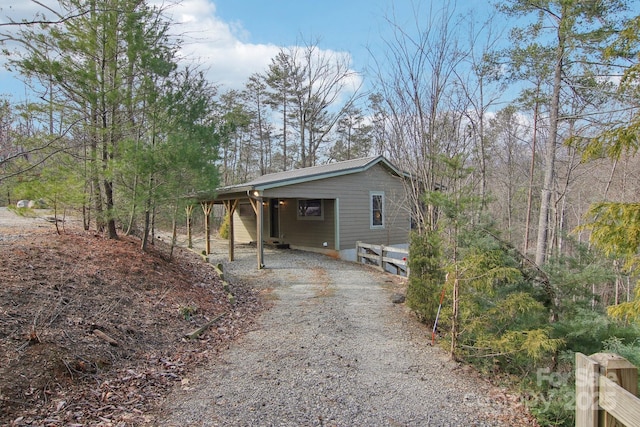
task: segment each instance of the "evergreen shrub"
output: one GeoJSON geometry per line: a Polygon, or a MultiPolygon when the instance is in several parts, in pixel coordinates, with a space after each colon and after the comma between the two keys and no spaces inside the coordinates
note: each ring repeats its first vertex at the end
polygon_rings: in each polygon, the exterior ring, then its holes
{"type": "Polygon", "coordinates": [[[439,296],[445,281],[445,274],[441,266],[441,244],[438,233],[426,231],[422,233],[415,232],[411,234],[409,263],[410,273],[407,290],[406,303],[416,314],[421,321],[427,323],[434,323],[439,305],[439,296]]]}
{"type": "Polygon", "coordinates": [[[224,219],[219,228],[219,233],[220,237],[224,239],[228,239],[229,237],[230,219],[228,214],[224,216],[224,219]]]}

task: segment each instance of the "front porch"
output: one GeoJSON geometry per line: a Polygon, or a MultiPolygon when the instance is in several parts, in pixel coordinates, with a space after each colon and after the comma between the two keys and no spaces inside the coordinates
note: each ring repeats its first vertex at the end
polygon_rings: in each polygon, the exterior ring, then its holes
{"type": "Polygon", "coordinates": [[[229,261],[235,260],[235,248],[237,244],[255,243],[258,268],[264,268],[264,245],[276,248],[291,248],[333,255],[339,255],[339,233],[338,208],[339,204],[337,199],[308,199],[280,197],[265,197],[258,194],[247,193],[244,197],[233,197],[200,202],[205,214],[205,252],[209,254],[211,249],[210,238],[210,215],[214,205],[224,205],[225,215],[229,217],[228,254],[229,261]]]}

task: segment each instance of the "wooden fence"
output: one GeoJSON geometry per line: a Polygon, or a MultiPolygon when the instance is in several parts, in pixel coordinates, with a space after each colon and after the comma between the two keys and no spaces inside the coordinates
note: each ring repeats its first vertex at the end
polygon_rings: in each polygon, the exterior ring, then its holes
{"type": "Polygon", "coordinates": [[[407,264],[407,260],[409,253],[408,249],[405,249],[389,246],[369,244],[357,241],[356,246],[357,263],[369,263],[377,266],[384,271],[391,271],[387,268],[393,268],[396,275],[409,276],[409,269],[407,264]],[[400,257],[391,257],[390,254],[396,254],[400,257]]]}
{"type": "Polygon", "coordinates": [[[637,396],[638,382],[637,368],[628,361],[620,356],[609,353],[597,353],[589,357],[577,352],[576,357],[576,427],[629,427],[640,426],[640,400],[637,396]]]}

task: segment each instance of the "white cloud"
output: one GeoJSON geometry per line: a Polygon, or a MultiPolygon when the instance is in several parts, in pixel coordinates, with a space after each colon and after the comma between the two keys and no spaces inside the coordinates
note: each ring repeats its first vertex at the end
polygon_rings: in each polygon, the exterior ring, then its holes
{"type": "Polygon", "coordinates": [[[235,21],[231,23],[222,21],[216,14],[215,4],[207,0],[188,0],[171,6],[167,10],[167,14],[174,22],[173,30],[183,41],[182,49],[179,53],[184,62],[190,65],[197,65],[206,70],[209,79],[227,89],[241,89],[251,74],[265,71],[272,57],[276,55],[280,48],[272,44],[254,44],[246,42],[251,36],[241,24],[235,21]]]}
{"type": "MultiPolygon", "coordinates": [[[[199,64],[207,71],[208,78],[213,82],[221,85],[222,89],[241,89],[251,74],[265,72],[271,60],[283,48],[274,44],[256,44],[248,42],[251,37],[250,32],[245,29],[241,22],[224,22],[216,14],[216,5],[209,0],[188,0],[172,6],[167,10],[168,14],[175,22],[174,31],[184,39],[184,44],[180,54],[186,63],[199,64]]],[[[354,88],[359,86],[361,82],[361,76],[354,76],[350,86],[354,88]]],[[[341,53],[319,50],[330,55],[341,55],[341,53]]]]}
{"type": "MultiPolygon", "coordinates": [[[[205,70],[209,79],[225,88],[240,89],[252,73],[265,71],[271,58],[277,54],[279,47],[272,44],[253,44],[244,42],[251,37],[241,24],[237,22],[230,23],[222,21],[216,14],[215,4],[208,0],[186,0],[173,4],[152,0],[149,4],[166,10],[166,14],[174,23],[170,30],[183,41],[182,48],[179,53],[184,63],[205,70]]],[[[9,22],[9,18],[16,21],[33,19],[36,14],[44,15],[51,20],[55,15],[32,1],[29,1],[10,6],[0,6],[0,23],[9,22]]],[[[15,86],[19,84],[4,68],[5,58],[0,58],[0,78],[12,80],[11,84],[15,86]]],[[[57,0],[39,0],[46,6],[57,10],[58,4],[57,0]]],[[[0,84],[0,92],[8,91],[4,84],[0,84]]]]}
{"type": "MultiPolygon", "coordinates": [[[[173,22],[171,30],[177,37],[184,40],[179,54],[182,62],[187,65],[196,66],[205,72],[210,81],[220,85],[222,89],[241,89],[251,74],[265,72],[271,60],[282,47],[272,44],[256,44],[250,42],[251,35],[240,22],[224,22],[217,16],[215,3],[211,0],[186,0],[169,3],[162,0],[149,0],[149,4],[164,9],[166,14],[173,22]]],[[[17,6],[6,7],[0,6],[0,22],[10,15],[14,20],[31,19],[38,12],[43,13],[43,8],[34,2],[22,2],[17,6]]],[[[58,0],[40,0],[43,4],[57,9],[58,0]]],[[[45,10],[47,17],[52,18],[54,14],[45,10]]],[[[4,91],[4,85],[0,85],[0,92],[4,91]]],[[[356,86],[360,82],[353,82],[356,86]]]]}

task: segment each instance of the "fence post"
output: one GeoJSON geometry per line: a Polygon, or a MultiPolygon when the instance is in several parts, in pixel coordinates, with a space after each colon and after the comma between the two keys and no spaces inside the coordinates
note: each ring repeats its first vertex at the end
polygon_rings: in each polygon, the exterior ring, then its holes
{"type": "MultiPolygon", "coordinates": [[[[599,374],[603,375],[634,395],[637,396],[638,381],[637,368],[626,359],[616,354],[608,353],[597,353],[590,356],[599,366],[599,374]]],[[[619,427],[623,425],[616,418],[604,411],[600,411],[599,416],[599,427],[619,427]]]]}
{"type": "Polygon", "coordinates": [[[382,271],[385,271],[384,262],[383,260],[384,256],[384,247],[381,243],[380,247],[379,260],[380,269],[381,267],[382,271]]]}
{"type": "Polygon", "coordinates": [[[576,353],[575,368],[576,368],[575,379],[576,383],[575,398],[575,407],[576,411],[575,422],[575,427],[598,427],[598,387],[599,367],[598,363],[581,353],[576,353]]]}
{"type": "Polygon", "coordinates": [[[356,244],[356,257],[357,263],[361,263],[362,259],[360,253],[360,249],[361,241],[357,241],[356,244]]]}

